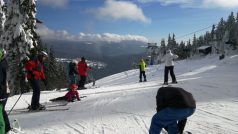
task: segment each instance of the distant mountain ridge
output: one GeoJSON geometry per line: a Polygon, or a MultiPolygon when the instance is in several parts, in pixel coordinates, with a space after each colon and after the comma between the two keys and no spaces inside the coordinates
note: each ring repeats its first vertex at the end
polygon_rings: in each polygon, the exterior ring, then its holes
{"type": "Polygon", "coordinates": [[[51,45],[54,49],[57,57],[71,58],[75,58],[83,56],[88,57],[96,58],[111,57],[123,55],[129,55],[140,54],[145,52],[145,48],[143,47],[147,45],[147,44],[143,42],[136,41],[132,41],[112,42],[90,42],[80,41],[82,42],[76,41],[54,40],[51,40],[47,39],[49,40],[43,40],[44,44],[45,42],[49,48],[51,45]]]}
{"type": "Polygon", "coordinates": [[[92,72],[95,78],[98,79],[112,74],[121,72],[127,70],[132,69],[133,66],[132,63],[138,62],[140,58],[145,57],[146,55],[146,49],[145,47],[147,44],[143,42],[135,41],[112,42],[85,42],[58,40],[51,40],[47,39],[49,40],[43,40],[43,44],[44,43],[49,47],[53,47],[57,58],[65,58],[74,59],[79,58],[83,56],[87,58],[85,59],[106,63],[107,67],[99,70],[96,69],[92,70],[92,72]]]}

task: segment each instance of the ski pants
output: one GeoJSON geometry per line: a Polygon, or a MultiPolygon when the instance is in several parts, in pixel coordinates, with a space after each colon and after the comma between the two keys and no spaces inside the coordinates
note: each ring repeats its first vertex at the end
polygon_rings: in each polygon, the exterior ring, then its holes
{"type": "Polygon", "coordinates": [[[5,124],[5,132],[8,132],[11,128],[7,112],[5,110],[5,105],[6,105],[9,94],[0,87],[0,95],[1,97],[0,98],[3,99],[3,98],[5,99],[0,102],[2,106],[2,113],[5,124]]]}
{"type": "Polygon", "coordinates": [[[32,97],[31,104],[32,109],[34,109],[38,108],[40,103],[39,104],[40,98],[40,81],[35,79],[31,80],[30,81],[31,86],[33,89],[33,93],[32,97]]]}
{"type": "MultiPolygon", "coordinates": [[[[174,108],[168,107],[156,113],[152,118],[151,125],[149,130],[149,134],[160,134],[161,130],[164,128],[168,127],[168,134],[179,134],[179,130],[177,122],[185,119],[190,116],[195,112],[195,108],[174,108]]],[[[184,124],[183,128],[185,126],[184,124]]]]}
{"type": "Polygon", "coordinates": [[[139,76],[141,82],[142,80],[142,74],[145,82],[146,78],[145,71],[140,71],[140,75],[139,76]]]}
{"type": "Polygon", "coordinates": [[[76,84],[76,75],[74,73],[73,75],[69,75],[70,82],[69,85],[70,83],[69,88],[72,84],[76,84]]]}
{"type": "Polygon", "coordinates": [[[5,110],[5,106],[7,102],[8,95],[7,95],[5,100],[3,102],[2,100],[3,109],[2,107],[3,116],[5,124],[5,132],[7,132],[11,130],[10,122],[8,116],[7,112],[5,110]]]}
{"type": "Polygon", "coordinates": [[[4,104],[0,103],[0,134],[5,134],[5,123],[3,115],[3,105],[4,104]]]}
{"type": "Polygon", "coordinates": [[[78,87],[81,88],[83,88],[85,84],[86,80],[86,76],[80,76],[80,79],[78,87]]]}
{"type": "Polygon", "coordinates": [[[174,66],[165,66],[164,73],[164,82],[168,82],[168,75],[169,71],[172,79],[172,82],[176,82],[176,78],[174,72],[174,66]]]}

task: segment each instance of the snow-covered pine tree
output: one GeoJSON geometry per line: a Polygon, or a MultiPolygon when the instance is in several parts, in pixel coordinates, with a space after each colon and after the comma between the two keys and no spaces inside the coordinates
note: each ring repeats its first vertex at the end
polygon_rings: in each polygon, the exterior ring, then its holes
{"type": "Polygon", "coordinates": [[[169,33],[167,45],[167,49],[172,49],[173,45],[172,47],[172,39],[169,33]]]}
{"type": "Polygon", "coordinates": [[[237,31],[236,22],[237,24],[236,19],[233,12],[231,12],[231,13],[228,17],[226,25],[226,28],[228,32],[229,38],[228,36],[229,40],[230,43],[228,44],[230,44],[234,47],[232,48],[236,48],[236,39],[238,38],[236,33],[237,33],[236,29],[237,31]]]}
{"type": "Polygon", "coordinates": [[[19,92],[20,88],[20,80],[21,78],[23,61],[28,57],[29,51],[33,47],[37,46],[37,42],[35,38],[36,14],[36,0],[10,0],[7,2],[9,2],[7,6],[7,15],[4,30],[4,32],[0,41],[2,46],[6,49],[7,53],[7,59],[9,64],[9,68],[8,75],[11,81],[10,81],[9,85],[11,90],[14,90],[13,94],[14,93],[19,92]]]}
{"type": "Polygon", "coordinates": [[[4,25],[6,20],[5,12],[6,12],[5,4],[3,0],[0,0],[0,35],[1,37],[4,29],[4,25]]]}
{"type": "Polygon", "coordinates": [[[220,21],[217,26],[216,32],[216,36],[218,41],[221,41],[225,33],[225,23],[226,23],[222,17],[220,20],[220,21]]]}
{"type": "Polygon", "coordinates": [[[192,55],[195,55],[196,53],[197,45],[197,41],[196,34],[194,34],[192,44],[192,55]]]}
{"type": "Polygon", "coordinates": [[[160,55],[162,56],[166,54],[166,46],[165,39],[163,37],[160,44],[160,55]]]}

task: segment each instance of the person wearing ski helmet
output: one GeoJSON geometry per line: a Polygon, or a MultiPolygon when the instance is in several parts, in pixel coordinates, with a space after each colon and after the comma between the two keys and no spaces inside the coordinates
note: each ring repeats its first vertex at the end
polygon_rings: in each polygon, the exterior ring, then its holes
{"type": "Polygon", "coordinates": [[[8,80],[7,76],[8,64],[6,58],[6,53],[5,49],[1,48],[0,49],[0,132],[6,132],[6,133],[11,130],[11,128],[8,116],[5,110],[5,106],[7,102],[8,97],[10,93],[10,91],[8,87],[8,80]]]}
{"type": "Polygon", "coordinates": [[[30,110],[44,110],[45,108],[45,106],[44,106],[39,103],[40,99],[40,80],[42,80],[47,88],[48,83],[47,85],[46,77],[44,73],[44,67],[43,65],[46,60],[48,56],[48,54],[44,51],[42,51],[38,54],[37,59],[31,59],[25,63],[25,68],[27,72],[27,78],[30,83],[30,84],[33,89],[33,93],[31,103],[30,110]]]}
{"type": "Polygon", "coordinates": [[[74,102],[76,98],[79,102],[81,100],[79,96],[78,90],[77,92],[78,86],[76,84],[72,84],[69,89],[69,90],[64,96],[55,98],[50,100],[50,101],[54,101],[52,102],[56,101],[60,101],[64,100],[70,102],[74,102]]]}

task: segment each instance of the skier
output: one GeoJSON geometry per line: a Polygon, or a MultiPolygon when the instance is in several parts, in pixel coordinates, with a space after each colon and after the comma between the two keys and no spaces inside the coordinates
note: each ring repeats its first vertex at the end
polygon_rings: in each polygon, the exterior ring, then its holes
{"type": "Polygon", "coordinates": [[[174,72],[174,64],[173,60],[178,58],[178,56],[173,54],[172,54],[171,50],[167,50],[166,53],[166,54],[163,59],[163,61],[165,61],[164,77],[164,84],[167,85],[168,85],[168,73],[170,72],[171,77],[172,79],[172,83],[177,83],[177,82],[174,72]]]}
{"type": "Polygon", "coordinates": [[[78,74],[77,67],[77,61],[76,60],[72,60],[69,64],[69,72],[68,73],[70,81],[70,85],[75,84],[76,84],[76,75],[78,74]]]}
{"type": "Polygon", "coordinates": [[[196,103],[191,93],[188,92],[181,88],[177,87],[160,87],[157,93],[156,100],[157,108],[157,112],[153,117],[151,123],[150,129],[149,130],[149,134],[160,134],[160,132],[163,128],[167,128],[168,132],[168,134],[182,134],[185,126],[186,125],[187,117],[191,116],[195,111],[196,105],[196,103]]]}
{"type": "Polygon", "coordinates": [[[79,102],[80,100],[79,94],[77,90],[78,86],[76,84],[72,84],[69,90],[66,94],[65,96],[60,97],[53,99],[49,100],[52,101],[56,101],[65,100],[69,102],[73,102],[75,99],[76,98],[79,102]]]}
{"type": "Polygon", "coordinates": [[[147,65],[146,64],[142,58],[139,63],[139,68],[140,72],[139,79],[140,79],[139,82],[142,82],[142,74],[145,82],[147,81],[146,78],[145,69],[147,65]]]}
{"type": "Polygon", "coordinates": [[[78,84],[78,88],[81,89],[88,89],[83,85],[85,85],[87,74],[87,73],[91,68],[87,66],[87,64],[84,57],[82,57],[80,62],[78,64],[78,72],[80,76],[80,80],[78,84]]]}
{"type": "Polygon", "coordinates": [[[4,49],[0,48],[0,85],[1,83],[0,90],[0,132],[6,132],[6,133],[11,130],[11,128],[8,116],[5,110],[5,106],[7,102],[7,99],[9,95],[10,91],[8,87],[8,85],[7,70],[8,66],[7,61],[5,57],[6,57],[6,51],[4,49]]]}
{"type": "Polygon", "coordinates": [[[30,83],[30,84],[33,89],[33,93],[31,102],[31,106],[28,108],[31,110],[44,110],[45,108],[45,106],[44,106],[39,103],[40,99],[40,80],[44,80],[43,81],[46,87],[48,87],[47,84],[46,77],[45,77],[43,64],[46,60],[48,56],[46,52],[42,51],[37,55],[37,58],[28,60],[25,65],[25,68],[27,72],[27,78],[30,83]]]}

